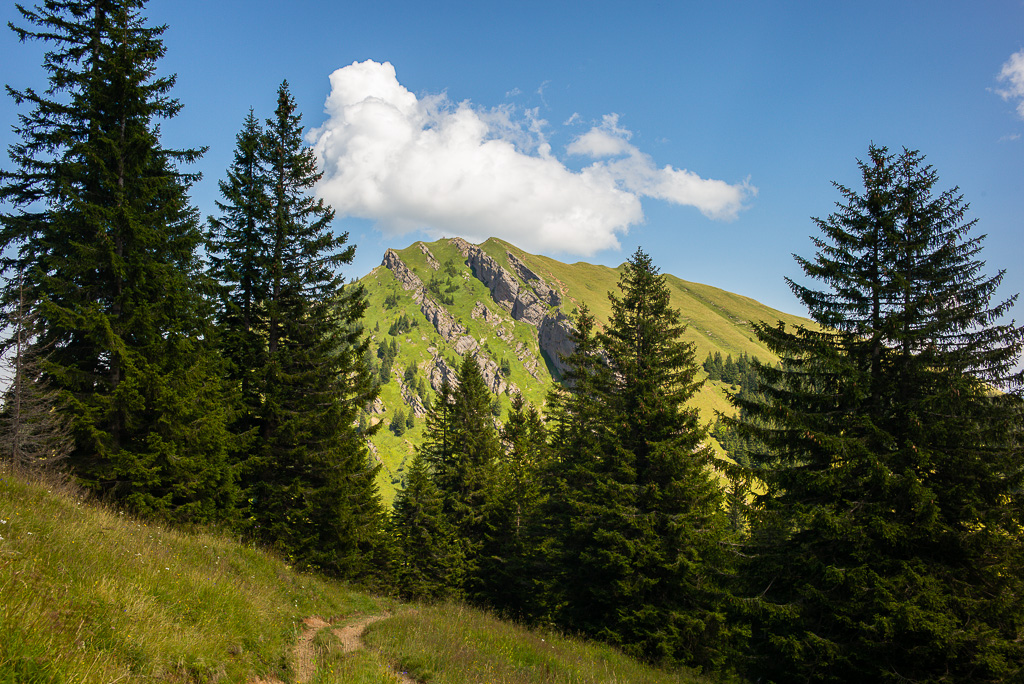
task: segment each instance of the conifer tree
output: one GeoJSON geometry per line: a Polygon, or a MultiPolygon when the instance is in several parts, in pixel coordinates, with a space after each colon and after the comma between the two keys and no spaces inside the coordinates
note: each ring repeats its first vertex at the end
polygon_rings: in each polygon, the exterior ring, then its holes
{"type": "Polygon", "coordinates": [[[486,514],[493,502],[496,464],[500,453],[500,445],[491,414],[489,394],[476,359],[468,354],[460,365],[458,386],[452,388],[443,386],[428,415],[424,445],[421,454],[431,470],[432,479],[444,497],[444,514],[464,544],[466,593],[471,596],[479,596],[479,574],[481,549],[487,534],[486,514]]]}
{"type": "Polygon", "coordinates": [[[543,502],[541,478],[548,461],[547,433],[538,410],[525,402],[521,394],[516,394],[501,433],[503,453],[495,468],[494,493],[485,512],[484,522],[486,529],[481,551],[478,594],[491,607],[505,614],[520,617],[537,612],[537,596],[538,585],[535,569],[539,538],[536,529],[536,519],[543,502]]]}
{"type": "Polygon", "coordinates": [[[269,181],[262,154],[263,131],[251,108],[242,129],[236,137],[235,156],[225,179],[218,182],[223,201],[215,203],[222,216],[209,218],[208,248],[210,277],[221,285],[220,304],[217,315],[219,345],[229,364],[228,376],[238,390],[242,404],[234,428],[237,434],[244,435],[256,429],[262,400],[259,376],[266,362],[265,305],[269,298],[267,275],[270,269],[266,229],[270,204],[269,181]]]}
{"type": "Polygon", "coordinates": [[[566,612],[574,607],[586,609],[592,600],[604,597],[600,589],[603,576],[591,575],[600,569],[588,566],[594,531],[601,523],[599,512],[603,503],[604,492],[597,474],[603,460],[602,454],[611,449],[610,429],[602,414],[603,404],[597,387],[604,384],[609,369],[595,337],[595,319],[586,306],[582,304],[574,314],[571,338],[573,353],[562,358],[566,368],[562,385],[554,385],[547,398],[547,423],[550,432],[551,456],[542,476],[543,496],[538,523],[542,539],[541,564],[536,573],[544,589],[541,593],[544,604],[534,608],[539,617],[558,621],[578,631],[590,629],[595,633],[597,620],[611,609],[606,604],[594,611],[594,622],[584,622],[585,617],[566,612]]]}
{"type": "Polygon", "coordinates": [[[631,652],[652,660],[710,666],[723,662],[727,633],[720,576],[728,567],[721,545],[727,533],[722,494],[711,468],[712,455],[694,409],[685,405],[701,385],[692,346],[678,339],[683,331],[678,311],[671,308],[668,287],[646,254],[638,250],[627,264],[620,281],[621,297],[611,294],[612,315],[605,330],[589,341],[589,321],[582,317],[585,367],[569,375],[583,378],[579,397],[555,403],[556,443],[579,444],[559,456],[571,462],[551,498],[571,510],[560,561],[571,564],[563,571],[561,619],[570,627],[619,644],[631,652]],[[575,414],[594,419],[600,429],[564,420],[566,406],[575,414]]]}
{"type": "Polygon", "coordinates": [[[779,370],[761,364],[764,398],[739,403],[751,418],[740,427],[765,447],[751,452],[754,474],[764,485],[750,521],[753,559],[745,572],[754,607],[751,671],[770,681],[1012,681],[1022,676],[1024,607],[1021,568],[1021,498],[1019,373],[1015,369],[1022,346],[1023,329],[1000,321],[1014,299],[991,303],[1003,275],[985,276],[974,222],[966,219],[967,206],[955,189],[936,193],[937,173],[913,150],[895,154],[872,144],[867,161],[859,162],[863,185],[859,191],[837,185],[843,200],[828,218],[814,220],[823,235],[813,238],[817,253],[813,259],[796,257],[806,276],[823,284],[821,289],[788,281],[820,328],[758,325],[757,336],[784,360],[779,370]]]}
{"type": "Polygon", "coordinates": [[[413,600],[431,600],[460,597],[465,580],[465,545],[458,537],[444,512],[444,497],[433,481],[425,460],[417,453],[407,474],[405,487],[396,494],[391,526],[397,549],[396,568],[396,579],[400,593],[405,598],[413,600]]]}
{"type": "MultiPolygon", "coordinates": [[[[250,208],[267,251],[255,257],[253,290],[264,297],[252,320],[263,346],[251,360],[258,367],[237,369],[252,379],[249,400],[259,397],[255,444],[241,471],[256,536],[278,547],[301,565],[345,577],[363,577],[373,572],[374,553],[383,547],[383,507],[373,479],[378,468],[370,466],[368,449],[357,427],[358,412],[375,398],[376,386],[364,359],[369,343],[359,322],[367,306],[362,287],[344,286],[339,267],[351,262],[355,248],[346,245],[347,234],[336,236],[330,231],[334,211],[308,194],[320,176],[312,151],[303,145],[300,118],[285,82],[279,89],[276,115],[268,120],[258,148],[263,188],[250,193],[251,202],[266,202],[265,208],[250,208]]],[[[229,290],[241,293],[243,272],[226,277],[229,290]]],[[[250,119],[239,142],[247,144],[254,128],[250,119]]],[[[239,224],[229,213],[220,225],[239,224]]],[[[236,316],[235,325],[245,322],[236,316]]]]}
{"type": "MultiPolygon", "coordinates": [[[[145,26],[141,0],[64,0],[19,10],[28,27],[13,27],[21,40],[39,40],[51,44],[43,65],[50,74],[47,91],[8,88],[16,103],[30,106],[16,129],[22,140],[9,149],[15,169],[1,173],[0,197],[15,209],[0,217],[3,272],[24,274],[30,299],[38,303],[39,326],[35,344],[47,349],[45,379],[58,389],[73,419],[75,446],[67,462],[83,485],[141,511],[154,511],[180,519],[204,520],[221,516],[233,505],[234,486],[226,454],[228,440],[220,364],[207,345],[210,308],[199,286],[201,230],[186,192],[197,176],[179,171],[178,164],[195,162],[202,150],[169,150],[160,145],[158,121],[175,116],[181,105],[169,95],[175,78],[154,76],[164,49],[160,36],[165,28],[145,26]]],[[[9,313],[18,298],[10,276],[2,298],[9,313]]]]}

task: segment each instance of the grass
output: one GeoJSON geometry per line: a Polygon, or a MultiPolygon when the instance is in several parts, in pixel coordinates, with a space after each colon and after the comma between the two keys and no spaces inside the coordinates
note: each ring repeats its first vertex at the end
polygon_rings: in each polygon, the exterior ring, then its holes
{"type": "Polygon", "coordinates": [[[275,557],[213,532],[186,533],[132,518],[87,502],[70,488],[24,481],[0,470],[0,655],[0,683],[161,681],[178,682],[251,681],[258,677],[289,677],[288,651],[306,615],[335,615],[378,610],[383,602],[343,585],[296,573],[275,557]]]}
{"type": "Polygon", "coordinates": [[[69,486],[11,476],[0,463],[0,684],[175,682],[299,682],[294,651],[306,617],[319,616],[331,625],[318,630],[312,641],[313,674],[303,684],[396,684],[396,668],[424,684],[518,683],[555,684],[620,683],[682,684],[706,681],[688,672],[662,672],[631,660],[611,647],[529,630],[461,605],[407,606],[372,596],[344,584],[294,572],[282,560],[215,531],[180,531],[128,516],[91,502],[69,486]],[[346,653],[335,630],[364,616],[392,614],[370,626],[364,638],[370,647],[346,653]]]}
{"type": "Polygon", "coordinates": [[[416,608],[370,626],[365,635],[366,643],[380,651],[383,657],[417,681],[429,684],[463,684],[467,682],[485,682],[492,684],[681,684],[710,681],[690,672],[667,672],[649,667],[627,657],[612,647],[527,629],[495,618],[483,612],[456,603],[416,608]]]}

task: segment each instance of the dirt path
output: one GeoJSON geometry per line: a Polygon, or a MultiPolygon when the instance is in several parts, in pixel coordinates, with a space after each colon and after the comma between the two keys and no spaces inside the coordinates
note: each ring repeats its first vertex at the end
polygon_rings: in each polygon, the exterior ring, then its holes
{"type": "Polygon", "coordinates": [[[321,618],[313,616],[303,619],[303,624],[306,628],[299,637],[293,649],[292,658],[296,682],[303,683],[311,681],[316,671],[316,665],[315,654],[312,642],[319,630],[331,625],[321,618]]]}
{"type": "Polygon", "coordinates": [[[380,615],[368,616],[352,624],[339,628],[333,630],[333,634],[339,638],[341,642],[343,652],[351,652],[365,647],[362,637],[366,629],[369,625],[391,616],[388,614],[382,614],[380,615]]]}
{"type": "MultiPolygon", "coordinates": [[[[316,662],[313,641],[320,630],[332,626],[320,617],[312,616],[302,621],[305,628],[293,648],[291,656],[296,682],[303,683],[311,681],[316,671],[316,662]]],[[[365,648],[363,636],[367,626],[392,616],[388,613],[363,617],[354,623],[331,630],[333,634],[339,639],[342,651],[348,653],[365,648]]],[[[392,672],[400,684],[417,684],[417,682],[401,672],[392,672]]],[[[260,679],[250,682],[250,684],[285,684],[279,680],[273,678],[268,680],[260,679]]]]}
{"type": "MultiPolygon", "coordinates": [[[[333,634],[340,639],[343,652],[350,652],[362,649],[366,646],[362,636],[369,625],[392,616],[389,613],[365,617],[354,623],[333,630],[333,634]]],[[[403,672],[393,671],[394,676],[400,684],[419,684],[403,672]]]]}

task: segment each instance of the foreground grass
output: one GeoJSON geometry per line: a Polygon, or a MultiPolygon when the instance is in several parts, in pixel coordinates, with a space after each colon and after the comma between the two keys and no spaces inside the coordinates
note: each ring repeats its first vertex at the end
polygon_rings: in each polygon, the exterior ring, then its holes
{"type": "Polygon", "coordinates": [[[678,684],[706,681],[686,673],[668,673],[643,666],[607,646],[531,631],[460,605],[410,607],[370,596],[343,584],[296,573],[274,556],[211,532],[189,533],[132,518],[89,502],[73,489],[14,477],[0,465],[0,684],[25,684],[153,682],[207,682],[335,684],[396,684],[399,672],[422,684],[605,684],[678,684]],[[377,616],[363,637],[368,647],[346,652],[339,630],[377,616]],[[305,668],[295,653],[300,634],[309,637],[309,654],[305,668]],[[302,621],[313,616],[322,618],[313,634],[302,621]]]}
{"type": "Polygon", "coordinates": [[[292,679],[288,654],[305,616],[380,611],[380,601],[344,586],[290,571],[284,563],[262,552],[215,534],[186,534],[86,503],[71,491],[16,479],[0,470],[0,683],[16,682],[251,681],[261,678],[292,679]]]}
{"type": "Polygon", "coordinates": [[[494,618],[480,611],[456,604],[443,604],[406,611],[390,619],[370,625],[365,636],[365,641],[395,667],[417,681],[433,684],[464,684],[468,682],[485,682],[490,684],[679,684],[711,681],[687,672],[667,672],[653,669],[625,656],[612,647],[526,629],[494,618]]]}

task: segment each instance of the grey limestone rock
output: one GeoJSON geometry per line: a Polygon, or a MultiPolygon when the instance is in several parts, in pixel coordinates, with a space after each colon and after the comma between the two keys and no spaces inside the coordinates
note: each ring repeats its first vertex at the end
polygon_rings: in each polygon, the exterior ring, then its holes
{"type": "Polygon", "coordinates": [[[423,242],[419,242],[418,245],[421,251],[425,256],[428,264],[435,270],[439,270],[440,265],[429,249],[423,242]]]}
{"type": "Polygon", "coordinates": [[[572,339],[574,328],[569,317],[559,310],[553,314],[546,316],[539,327],[539,347],[546,354],[560,374],[564,374],[568,367],[563,361],[563,357],[568,356],[575,350],[575,344],[572,339]]]}
{"type": "Polygon", "coordinates": [[[549,286],[543,279],[530,269],[517,257],[511,251],[507,253],[511,267],[522,280],[533,288],[540,300],[552,306],[560,306],[562,302],[561,294],[555,289],[549,286]]]}
{"type": "Polygon", "coordinates": [[[513,319],[538,326],[547,311],[547,306],[539,300],[531,290],[521,287],[519,281],[492,258],[477,246],[469,246],[467,258],[475,276],[489,289],[493,300],[512,315],[513,319]]]}
{"type": "Polygon", "coordinates": [[[472,246],[465,240],[461,238],[455,237],[457,238],[452,238],[448,241],[456,247],[457,247],[464,257],[468,256],[469,251],[472,246]]]}
{"type": "Polygon", "coordinates": [[[418,417],[426,414],[426,408],[413,387],[405,384],[404,379],[399,372],[395,370],[396,379],[401,394],[406,405],[408,405],[413,412],[414,415],[418,417]]]}
{"type": "Polygon", "coordinates": [[[451,388],[458,385],[458,376],[457,369],[452,368],[443,357],[438,355],[433,358],[430,369],[428,379],[432,389],[436,392],[440,391],[446,380],[451,388]]]}
{"type": "Polygon", "coordinates": [[[382,264],[392,272],[398,281],[405,290],[417,292],[425,290],[422,280],[411,271],[393,249],[386,250],[382,264]]]}

